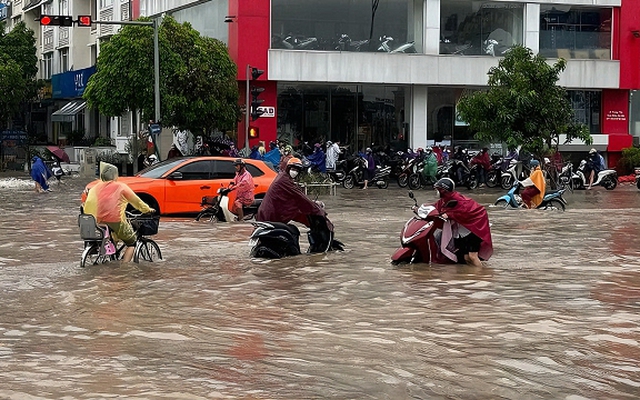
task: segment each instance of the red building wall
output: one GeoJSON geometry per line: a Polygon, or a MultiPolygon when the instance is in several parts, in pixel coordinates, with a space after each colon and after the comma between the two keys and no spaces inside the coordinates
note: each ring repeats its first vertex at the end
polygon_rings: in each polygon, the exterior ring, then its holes
{"type": "Polygon", "coordinates": [[[614,20],[618,21],[615,27],[616,31],[614,35],[614,57],[620,60],[620,89],[640,89],[640,1],[636,0],[622,0],[619,12],[614,14],[614,20]],[[634,36],[634,31],[637,32],[638,37],[634,36]]]}
{"type": "MultiPolygon", "coordinates": [[[[270,46],[270,0],[229,0],[229,16],[234,16],[233,22],[229,23],[229,52],[238,67],[238,82],[243,104],[246,104],[245,94],[246,90],[246,71],[247,65],[266,71],[253,85],[264,87],[265,91],[259,97],[265,100],[262,106],[269,107],[276,107],[276,117],[261,117],[257,120],[250,122],[250,126],[259,128],[260,135],[259,139],[249,139],[249,145],[253,146],[261,140],[268,144],[272,140],[277,140],[277,82],[268,82],[268,50],[270,46]]],[[[244,118],[242,122],[238,124],[238,147],[243,148],[246,129],[244,118]]]]}

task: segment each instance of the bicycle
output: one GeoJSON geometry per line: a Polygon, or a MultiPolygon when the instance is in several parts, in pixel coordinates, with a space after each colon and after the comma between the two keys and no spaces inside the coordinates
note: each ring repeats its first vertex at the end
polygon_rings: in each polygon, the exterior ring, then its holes
{"type": "MultiPolygon", "coordinates": [[[[105,225],[98,225],[93,215],[87,214],[80,214],[78,218],[78,222],[80,229],[80,235],[84,242],[84,249],[81,256],[81,267],[83,268],[88,265],[95,265],[118,260],[122,258],[126,246],[123,242],[118,248],[112,237],[110,228],[105,225]]],[[[152,262],[162,260],[162,253],[157,243],[152,239],[146,236],[156,235],[158,230],[160,215],[144,215],[127,212],[127,218],[134,228],[136,235],[136,240],[133,261],[137,263],[141,260],[152,262]]]]}

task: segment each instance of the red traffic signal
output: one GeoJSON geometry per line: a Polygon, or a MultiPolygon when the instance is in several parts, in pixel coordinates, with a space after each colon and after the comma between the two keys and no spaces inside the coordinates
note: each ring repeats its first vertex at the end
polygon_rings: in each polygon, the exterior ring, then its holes
{"type": "Polygon", "coordinates": [[[92,24],[92,17],[89,15],[79,15],[78,18],[77,22],[78,26],[83,27],[90,27],[92,24]]]}
{"type": "Polygon", "coordinates": [[[69,27],[73,25],[73,20],[71,16],[51,15],[42,15],[39,19],[40,25],[45,26],[62,26],[69,27]]]}

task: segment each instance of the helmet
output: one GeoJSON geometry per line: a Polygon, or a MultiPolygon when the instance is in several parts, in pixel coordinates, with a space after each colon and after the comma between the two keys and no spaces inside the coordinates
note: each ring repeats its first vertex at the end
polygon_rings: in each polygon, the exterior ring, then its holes
{"type": "Polygon", "coordinates": [[[426,146],[426,151],[429,152],[433,151],[432,147],[428,146],[427,148],[426,146]]]}
{"type": "Polygon", "coordinates": [[[440,188],[445,190],[451,192],[455,190],[455,184],[453,180],[449,178],[442,178],[434,184],[434,188],[440,188]]]}
{"type": "Polygon", "coordinates": [[[284,151],[287,152],[291,153],[293,152],[293,148],[289,145],[287,145],[284,147],[284,151]]]}
{"type": "Polygon", "coordinates": [[[326,144],[328,146],[330,146],[334,143],[331,141],[327,141],[326,144]]]}
{"type": "Polygon", "coordinates": [[[597,152],[595,148],[591,148],[589,152],[589,154],[593,154],[597,152]]]}
{"type": "Polygon", "coordinates": [[[236,165],[239,165],[244,166],[245,164],[244,160],[243,160],[239,158],[240,159],[236,159],[233,163],[234,167],[236,165]]]}
{"type": "Polygon", "coordinates": [[[369,148],[366,148],[365,152],[367,153],[371,153],[372,151],[372,149],[368,147],[369,148]]]}
{"type": "Polygon", "coordinates": [[[157,160],[157,156],[154,154],[152,154],[147,157],[151,160],[157,160]]]}
{"type": "Polygon", "coordinates": [[[539,166],[540,164],[538,160],[532,159],[530,162],[530,166],[535,167],[539,166]]]}
{"type": "Polygon", "coordinates": [[[417,152],[423,152],[424,151],[423,148],[419,147],[417,150],[417,152]]]}
{"type": "Polygon", "coordinates": [[[290,168],[297,168],[302,169],[303,167],[303,165],[300,159],[295,157],[292,157],[287,163],[287,167],[290,168]]]}
{"type": "Polygon", "coordinates": [[[320,148],[321,146],[321,144],[319,143],[315,143],[314,146],[316,148],[320,148]]]}

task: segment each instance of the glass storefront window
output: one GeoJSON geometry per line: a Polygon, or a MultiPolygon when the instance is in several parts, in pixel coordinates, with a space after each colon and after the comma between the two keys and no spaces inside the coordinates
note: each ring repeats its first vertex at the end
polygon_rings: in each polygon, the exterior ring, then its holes
{"type": "Polygon", "coordinates": [[[540,17],[540,54],[546,57],[553,58],[576,59],[611,59],[611,26],[612,8],[590,8],[554,5],[555,6],[541,6],[540,17]]]}
{"type": "Polygon", "coordinates": [[[567,92],[574,114],[575,120],[587,126],[591,134],[597,134],[601,133],[600,118],[602,93],[599,91],[589,91],[571,90],[567,92]]]}
{"type": "Polygon", "coordinates": [[[311,145],[329,140],[350,145],[353,150],[362,150],[372,144],[388,146],[399,149],[406,148],[409,123],[405,121],[405,100],[409,93],[408,88],[370,85],[311,85],[280,83],[278,90],[278,139],[296,145],[306,142],[311,145]]]}
{"type": "Polygon", "coordinates": [[[272,33],[271,48],[276,49],[305,50],[379,52],[414,52],[421,51],[420,41],[422,36],[422,0],[387,0],[382,2],[365,0],[272,0],[272,33]]]}
{"type": "Polygon", "coordinates": [[[441,2],[440,41],[440,54],[480,55],[501,56],[505,54],[508,49],[517,44],[521,44],[523,39],[523,15],[524,5],[499,2],[483,2],[472,0],[449,0],[441,2]]]}
{"type": "Polygon", "coordinates": [[[630,125],[629,130],[630,134],[635,137],[640,137],[640,91],[636,90],[630,91],[630,110],[629,121],[630,125]]]}

